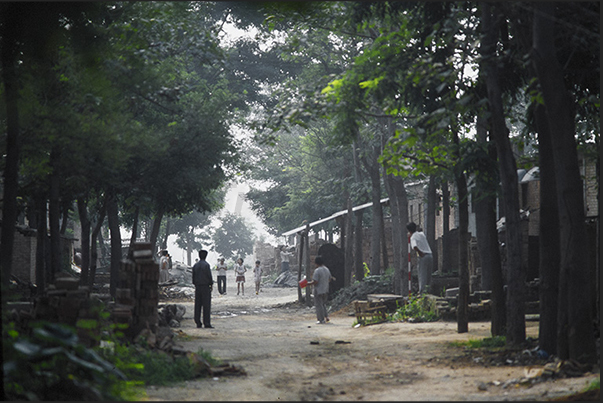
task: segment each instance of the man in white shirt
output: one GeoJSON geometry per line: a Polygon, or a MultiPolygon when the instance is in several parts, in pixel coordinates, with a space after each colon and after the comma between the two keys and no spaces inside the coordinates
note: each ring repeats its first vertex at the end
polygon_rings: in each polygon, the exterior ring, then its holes
{"type": "Polygon", "coordinates": [[[417,225],[413,222],[407,223],[407,229],[410,235],[410,240],[411,248],[417,252],[418,256],[418,270],[419,294],[425,293],[431,281],[431,277],[433,262],[432,252],[425,235],[422,231],[417,231],[417,225]]]}

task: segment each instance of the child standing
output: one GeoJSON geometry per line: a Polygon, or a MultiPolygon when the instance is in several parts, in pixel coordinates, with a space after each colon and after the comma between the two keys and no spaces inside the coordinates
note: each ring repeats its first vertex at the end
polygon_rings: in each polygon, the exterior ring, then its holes
{"type": "Polygon", "coordinates": [[[244,273],[248,270],[244,267],[243,263],[243,259],[242,258],[238,258],[234,269],[235,270],[237,287],[237,295],[239,295],[242,291],[242,295],[244,295],[244,289],[245,277],[244,273]]]}
{"type": "Polygon", "coordinates": [[[262,269],[260,265],[260,261],[258,259],[255,263],[255,266],[253,270],[254,275],[255,287],[256,295],[258,295],[260,289],[261,281],[262,269]]]}

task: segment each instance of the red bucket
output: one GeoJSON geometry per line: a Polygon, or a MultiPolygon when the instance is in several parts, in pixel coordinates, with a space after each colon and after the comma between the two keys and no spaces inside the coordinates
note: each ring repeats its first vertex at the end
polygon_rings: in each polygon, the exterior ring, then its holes
{"type": "Polygon", "coordinates": [[[301,288],[305,288],[307,286],[308,282],[306,278],[303,279],[299,281],[299,285],[301,288]]]}

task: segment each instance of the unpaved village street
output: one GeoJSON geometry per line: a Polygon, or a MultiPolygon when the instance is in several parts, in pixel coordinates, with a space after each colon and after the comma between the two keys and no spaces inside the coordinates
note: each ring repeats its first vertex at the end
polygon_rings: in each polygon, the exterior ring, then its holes
{"type": "MultiPolygon", "coordinates": [[[[256,297],[251,281],[246,283],[245,295],[237,296],[235,280],[229,276],[226,296],[219,296],[215,288],[212,303],[212,329],[196,328],[193,321],[193,302],[185,302],[186,312],[180,329],[188,336],[176,338],[176,343],[189,351],[206,350],[219,359],[242,369],[247,375],[201,378],[169,387],[146,387],[149,401],[312,401],[316,400],[441,401],[549,400],[580,391],[600,376],[598,369],[581,377],[545,380],[532,385],[521,385],[517,381],[526,375],[527,367],[519,365],[486,366],[482,363],[456,359],[463,354],[462,348],[449,346],[448,342],[490,337],[489,322],[470,322],[468,333],[457,334],[456,322],[410,323],[386,323],[354,328],[355,317],[349,315],[349,309],[330,314],[331,324],[317,325],[314,309],[297,303],[297,288],[265,286],[256,297]]],[[[527,336],[537,337],[538,322],[528,322],[527,336]]]]}

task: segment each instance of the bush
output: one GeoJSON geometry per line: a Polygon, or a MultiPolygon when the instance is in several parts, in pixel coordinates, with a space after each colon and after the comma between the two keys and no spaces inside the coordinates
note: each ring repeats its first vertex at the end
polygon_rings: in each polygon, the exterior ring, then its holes
{"type": "Polygon", "coordinates": [[[124,400],[135,399],[136,391],[123,373],[101,357],[93,350],[81,345],[74,330],[66,325],[43,322],[31,324],[30,335],[20,334],[12,322],[4,327],[7,333],[3,335],[4,345],[4,373],[5,397],[9,400],[49,400],[53,401],[124,400]]]}
{"type": "MultiPolygon", "coordinates": [[[[141,385],[148,385],[165,386],[178,382],[193,379],[197,377],[197,373],[194,365],[187,356],[173,356],[162,351],[148,350],[141,346],[135,345],[128,346],[124,345],[116,345],[111,349],[104,349],[103,355],[130,379],[141,385]]],[[[208,353],[202,350],[197,353],[202,356],[206,361],[213,365],[218,362],[208,353]]]]}
{"type": "Polygon", "coordinates": [[[422,295],[417,296],[411,296],[408,303],[398,308],[391,316],[390,320],[395,321],[424,322],[430,322],[439,320],[439,315],[434,300],[422,295]]]}
{"type": "MultiPolygon", "coordinates": [[[[4,358],[4,376],[5,398],[9,400],[75,401],[104,400],[108,401],[139,400],[146,395],[143,388],[147,385],[161,386],[195,378],[200,375],[194,362],[187,356],[174,357],[162,351],[150,350],[141,345],[133,345],[126,343],[120,330],[123,325],[116,325],[102,320],[96,324],[91,321],[78,321],[78,329],[96,329],[99,347],[89,348],[80,343],[76,329],[70,326],[41,321],[28,324],[18,328],[14,322],[3,322],[4,358]]],[[[197,354],[206,366],[220,364],[207,352],[200,350],[197,354]]]]}

